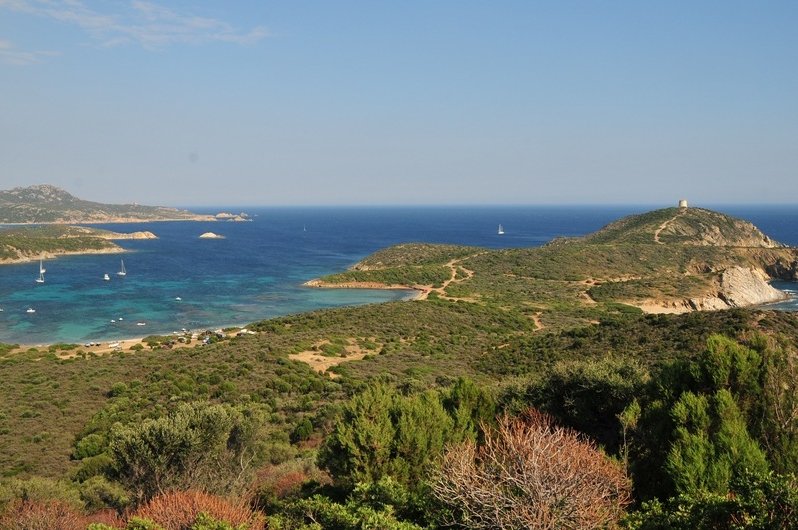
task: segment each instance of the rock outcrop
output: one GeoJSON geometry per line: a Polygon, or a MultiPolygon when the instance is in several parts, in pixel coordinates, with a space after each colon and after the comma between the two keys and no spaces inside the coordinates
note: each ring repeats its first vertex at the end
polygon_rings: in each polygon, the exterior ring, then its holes
{"type": "Polygon", "coordinates": [[[773,278],[790,281],[798,281],[798,259],[791,260],[779,258],[766,267],[766,271],[769,276],[773,278]]]}
{"type": "Polygon", "coordinates": [[[136,231],[138,232],[126,233],[110,233],[107,235],[100,236],[106,239],[117,240],[143,240],[158,239],[158,237],[153,233],[149,231],[136,231]]]}
{"type": "Polygon", "coordinates": [[[635,305],[639,305],[646,313],[681,313],[691,311],[710,311],[727,309],[737,307],[756,306],[776,302],[788,298],[785,293],[774,288],[768,283],[769,276],[759,269],[736,266],[725,269],[721,272],[718,280],[716,292],[701,297],[697,297],[680,300],[647,300],[635,305]]]}

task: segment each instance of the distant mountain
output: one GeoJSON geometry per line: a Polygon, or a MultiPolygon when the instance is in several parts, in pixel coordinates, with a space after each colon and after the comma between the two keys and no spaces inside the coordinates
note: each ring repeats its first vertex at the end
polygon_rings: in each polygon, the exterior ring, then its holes
{"type": "Polygon", "coordinates": [[[50,185],[36,185],[29,187],[0,191],[0,223],[55,223],[60,224],[83,223],[111,223],[180,220],[193,220],[202,221],[215,220],[212,216],[196,214],[186,210],[156,206],[144,206],[136,204],[105,204],[78,199],[63,189],[50,185]]]}

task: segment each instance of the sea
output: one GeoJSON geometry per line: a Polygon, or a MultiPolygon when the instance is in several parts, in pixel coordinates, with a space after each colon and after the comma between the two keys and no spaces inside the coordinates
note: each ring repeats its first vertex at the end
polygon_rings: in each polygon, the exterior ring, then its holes
{"type": "MultiPolygon", "coordinates": [[[[199,213],[246,212],[252,222],[168,222],[92,225],[118,232],[152,231],[159,239],[117,241],[127,251],[122,254],[67,256],[45,261],[45,283],[37,285],[39,262],[0,266],[0,342],[24,344],[85,343],[194,330],[246,325],[263,319],[326,308],[376,303],[411,297],[407,291],[313,289],[302,286],[305,281],[327,274],[342,271],[376,250],[403,242],[450,243],[490,248],[537,247],[559,236],[577,236],[590,233],[621,217],[654,209],[651,205],[626,206],[500,206],[348,207],[296,207],[192,208],[199,213]],[[199,239],[199,235],[208,231],[223,235],[224,239],[199,239]],[[124,259],[127,275],[119,277],[120,259],[124,259]],[[499,223],[505,228],[502,236],[497,233],[499,223]]],[[[798,206],[714,206],[708,207],[751,221],[772,238],[798,247],[798,206]]],[[[798,283],[776,281],[773,285],[791,294],[791,300],[767,307],[798,311],[798,283]]]]}

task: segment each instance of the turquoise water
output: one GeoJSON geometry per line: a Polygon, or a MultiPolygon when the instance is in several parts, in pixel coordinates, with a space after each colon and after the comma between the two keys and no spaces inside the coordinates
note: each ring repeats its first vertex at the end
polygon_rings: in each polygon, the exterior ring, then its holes
{"type": "MultiPolygon", "coordinates": [[[[612,207],[551,207],[297,208],[244,209],[255,218],[249,223],[171,222],[100,226],[119,232],[150,230],[160,239],[118,242],[127,252],[123,255],[95,255],[63,257],[45,262],[47,282],[37,285],[38,262],[0,267],[0,342],[29,344],[100,341],[194,329],[246,324],[266,318],[324,308],[380,302],[408,297],[408,291],[328,290],[304,288],[301,283],[321,275],[343,270],[365,256],[388,245],[413,241],[466,244],[494,248],[539,246],[555,237],[586,234],[621,216],[650,210],[647,206],[612,207]],[[198,239],[199,235],[210,230],[227,237],[221,240],[198,239]],[[116,276],[123,256],[128,273],[124,279],[116,276]],[[505,235],[497,235],[498,223],[504,225],[505,235]],[[109,273],[111,281],[102,281],[103,273],[109,273]]],[[[797,246],[798,207],[762,208],[742,207],[722,210],[749,219],[777,240],[797,246]]],[[[798,300],[794,299],[778,307],[798,310],[798,300]]],[[[796,284],[785,284],[780,287],[791,290],[796,284]]]]}

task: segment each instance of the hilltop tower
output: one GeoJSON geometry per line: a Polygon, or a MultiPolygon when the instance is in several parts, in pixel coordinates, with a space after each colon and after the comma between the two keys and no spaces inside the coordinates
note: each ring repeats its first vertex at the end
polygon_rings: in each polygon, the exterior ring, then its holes
{"type": "Polygon", "coordinates": [[[678,203],[678,207],[681,208],[687,208],[688,206],[688,201],[685,199],[680,199],[678,203]]]}

